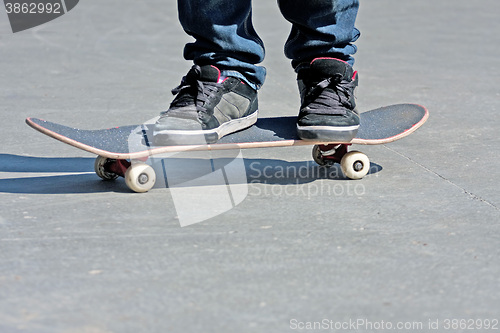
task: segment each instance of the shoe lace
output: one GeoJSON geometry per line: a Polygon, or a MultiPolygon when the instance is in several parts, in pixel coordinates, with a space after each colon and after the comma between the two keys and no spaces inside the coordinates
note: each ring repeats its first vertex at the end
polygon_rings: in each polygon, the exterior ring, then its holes
{"type": "Polygon", "coordinates": [[[304,101],[304,105],[307,105],[307,113],[322,114],[332,114],[332,111],[342,114],[346,114],[346,109],[353,109],[353,92],[356,84],[354,80],[350,81],[344,80],[341,74],[338,74],[332,77],[326,78],[312,86],[306,93],[304,101]]]}
{"type": "Polygon", "coordinates": [[[170,105],[170,109],[174,109],[187,106],[194,105],[198,113],[208,114],[207,103],[214,97],[221,87],[221,84],[214,82],[200,81],[200,69],[198,66],[194,66],[186,76],[182,78],[181,84],[172,90],[172,94],[176,96],[170,105]]]}

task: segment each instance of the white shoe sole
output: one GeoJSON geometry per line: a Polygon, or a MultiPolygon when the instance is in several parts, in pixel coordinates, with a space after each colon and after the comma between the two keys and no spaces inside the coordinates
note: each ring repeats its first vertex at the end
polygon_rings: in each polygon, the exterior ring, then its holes
{"type": "Polygon", "coordinates": [[[242,130],[251,126],[257,121],[258,115],[258,109],[254,112],[246,117],[231,120],[222,124],[218,127],[213,129],[207,130],[166,130],[155,132],[154,137],[155,145],[201,144],[209,144],[214,143],[221,138],[229,134],[242,130]]]}
{"type": "Polygon", "coordinates": [[[330,126],[301,126],[297,125],[297,133],[299,137],[303,140],[317,141],[326,142],[340,142],[338,143],[350,142],[356,135],[359,129],[359,125],[347,126],[340,127],[330,126]]]}

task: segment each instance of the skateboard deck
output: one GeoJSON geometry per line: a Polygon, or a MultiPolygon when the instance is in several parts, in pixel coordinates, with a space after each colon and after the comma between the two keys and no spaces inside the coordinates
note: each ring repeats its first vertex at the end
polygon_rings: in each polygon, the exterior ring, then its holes
{"type": "Polygon", "coordinates": [[[360,179],[368,173],[370,164],[368,157],[362,153],[355,151],[348,152],[346,148],[352,144],[369,145],[386,144],[408,136],[425,123],[429,115],[428,111],[425,107],[414,104],[397,104],[360,113],[360,125],[356,138],[349,142],[322,142],[301,140],[296,133],[296,116],[259,118],[253,126],[222,138],[215,144],[153,146],[153,134],[154,120],[148,123],[97,130],[88,130],[75,128],[35,118],[27,118],[26,123],[39,132],[80,149],[98,155],[95,164],[96,174],[108,181],[120,176],[124,177],[129,188],[137,192],[145,192],[152,188],[155,182],[155,171],[145,163],[138,163],[137,160],[145,160],[154,155],[188,151],[200,151],[314,145],[313,158],[319,165],[330,166],[334,163],[339,163],[345,175],[352,179],[360,179]]]}
{"type": "MultiPolygon", "coordinates": [[[[87,130],[74,128],[35,118],[27,118],[26,121],[29,126],[44,134],[75,147],[104,157],[116,159],[137,159],[158,154],[191,150],[245,149],[249,148],[278,147],[304,145],[313,145],[323,142],[307,141],[297,138],[296,129],[296,117],[292,116],[261,118],[252,127],[223,137],[215,144],[193,145],[153,146],[153,124],[130,125],[98,130],[87,130]]],[[[336,142],[345,143],[367,145],[385,144],[402,138],[409,135],[421,126],[428,119],[428,112],[425,107],[414,104],[398,104],[384,107],[361,113],[361,124],[357,136],[350,142],[336,142]]]]}

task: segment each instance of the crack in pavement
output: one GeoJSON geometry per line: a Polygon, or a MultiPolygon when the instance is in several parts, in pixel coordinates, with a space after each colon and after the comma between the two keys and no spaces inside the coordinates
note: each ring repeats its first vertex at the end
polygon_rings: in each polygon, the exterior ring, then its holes
{"type": "Polygon", "coordinates": [[[443,180],[449,184],[459,189],[464,193],[470,197],[471,199],[479,201],[489,206],[498,211],[500,211],[500,208],[493,203],[472,192],[469,191],[465,188],[455,183],[449,179],[418,162],[406,155],[392,148],[383,145],[386,149],[402,157],[421,168],[443,180]]]}

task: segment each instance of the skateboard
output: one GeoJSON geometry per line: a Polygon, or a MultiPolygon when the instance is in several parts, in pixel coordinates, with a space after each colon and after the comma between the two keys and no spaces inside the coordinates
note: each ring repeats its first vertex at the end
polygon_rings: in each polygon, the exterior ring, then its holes
{"type": "Polygon", "coordinates": [[[386,144],[408,136],[425,123],[429,115],[428,111],[425,107],[414,104],[397,104],[360,113],[361,122],[356,138],[349,142],[321,142],[302,140],[296,135],[296,117],[292,116],[259,118],[253,126],[221,138],[217,143],[209,144],[159,146],[153,145],[153,132],[154,120],[150,123],[97,130],[87,130],[74,128],[35,118],[27,118],[26,123],[39,132],[80,149],[98,155],[95,164],[96,174],[104,180],[113,180],[120,176],[125,178],[127,186],[134,192],[147,192],[155,185],[156,177],[154,169],[145,162],[152,156],[169,153],[189,151],[205,151],[313,145],[312,153],[314,161],[323,166],[329,167],[338,162],[345,176],[351,179],[361,179],[369,172],[370,162],[366,155],[358,151],[348,151],[348,147],[353,144],[362,145],[386,144]]]}

